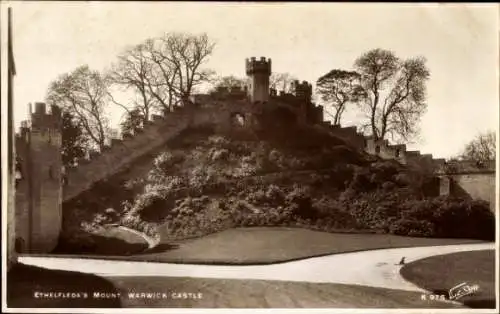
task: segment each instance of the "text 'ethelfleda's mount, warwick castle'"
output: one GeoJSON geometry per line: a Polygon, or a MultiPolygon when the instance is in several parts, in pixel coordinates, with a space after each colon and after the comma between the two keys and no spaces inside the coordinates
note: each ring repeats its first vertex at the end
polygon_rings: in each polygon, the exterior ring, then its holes
{"type": "Polygon", "coordinates": [[[16,188],[16,199],[15,236],[23,246],[29,247],[31,252],[49,252],[56,246],[62,223],[62,203],[72,199],[91,188],[93,184],[109,177],[132,164],[139,158],[162,146],[187,128],[210,124],[223,131],[236,132],[242,130],[260,128],[257,117],[270,108],[278,108],[288,111],[294,118],[295,123],[312,127],[343,140],[354,149],[411,166],[434,172],[440,180],[440,194],[446,195],[452,193],[457,186],[466,191],[474,198],[484,199],[495,205],[495,176],[494,163],[480,166],[470,162],[454,163],[452,172],[444,159],[435,159],[429,154],[422,154],[418,151],[408,151],[405,145],[392,145],[386,140],[377,140],[359,133],[355,126],[342,127],[323,120],[323,107],[312,103],[312,85],[305,81],[293,83],[292,93],[278,92],[270,87],[271,59],[261,58],[246,59],[246,73],[249,79],[248,86],[234,90],[221,89],[214,93],[194,95],[181,106],[163,115],[156,115],[135,134],[123,134],[121,139],[112,139],[104,151],[91,151],[87,157],[78,161],[76,166],[65,170],[62,166],[61,153],[61,110],[53,105],[48,113],[45,103],[36,103],[30,118],[31,123],[23,122],[15,141],[18,169],[21,175],[16,188]]]}

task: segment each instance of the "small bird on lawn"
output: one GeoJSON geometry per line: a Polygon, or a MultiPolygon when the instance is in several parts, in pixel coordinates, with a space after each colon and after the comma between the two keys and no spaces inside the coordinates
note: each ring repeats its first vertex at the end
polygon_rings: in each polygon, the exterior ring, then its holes
{"type": "Polygon", "coordinates": [[[399,265],[404,265],[405,263],[405,257],[403,256],[399,263],[399,265]]]}

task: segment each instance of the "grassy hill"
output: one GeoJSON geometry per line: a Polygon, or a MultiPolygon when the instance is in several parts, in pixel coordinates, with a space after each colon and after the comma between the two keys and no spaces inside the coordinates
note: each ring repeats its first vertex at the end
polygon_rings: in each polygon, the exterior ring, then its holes
{"type": "Polygon", "coordinates": [[[98,183],[90,190],[64,205],[64,230],[58,250],[67,252],[77,243],[83,252],[95,250],[92,236],[101,224],[117,223],[140,231],[157,238],[176,240],[196,237],[235,227],[258,226],[296,226],[331,232],[343,231],[392,233],[398,235],[492,239],[494,234],[494,217],[484,202],[435,196],[438,190],[436,179],[392,161],[384,161],[351,148],[343,141],[312,127],[281,126],[252,131],[218,133],[210,126],[187,130],[167,144],[163,150],[151,153],[107,181],[98,183]]]}

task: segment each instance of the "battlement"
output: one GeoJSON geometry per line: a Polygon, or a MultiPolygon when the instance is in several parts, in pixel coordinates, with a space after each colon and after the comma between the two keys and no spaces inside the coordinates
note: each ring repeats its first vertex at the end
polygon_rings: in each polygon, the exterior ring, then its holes
{"type": "Polygon", "coordinates": [[[399,161],[400,163],[410,165],[427,171],[431,171],[437,174],[449,174],[470,173],[495,172],[495,162],[493,161],[479,164],[473,161],[456,161],[448,162],[443,158],[434,158],[432,154],[422,154],[419,150],[411,151],[407,151],[406,145],[402,144],[396,145],[390,145],[387,140],[375,140],[370,136],[365,138],[365,151],[370,154],[379,156],[384,159],[391,159],[399,161]]]}
{"type": "MultiPolygon", "coordinates": [[[[248,91],[248,86],[238,86],[231,88],[224,86],[219,86],[216,90],[210,93],[206,99],[209,101],[212,100],[228,100],[230,99],[235,100],[246,99],[248,91]]],[[[196,99],[197,94],[194,98],[195,98],[195,102],[199,102],[203,97],[196,99]]]]}
{"type": "Polygon", "coordinates": [[[139,131],[134,134],[123,134],[118,138],[111,138],[102,151],[94,150],[89,151],[85,157],[76,161],[75,166],[66,169],[66,184],[63,190],[63,201],[69,200],[88,189],[95,183],[115,174],[138,158],[162,145],[172,137],[177,135],[190,124],[190,115],[185,108],[179,108],[164,115],[152,115],[152,120],[144,125],[139,131]]]}
{"type": "Polygon", "coordinates": [[[439,173],[445,164],[446,163],[444,159],[434,159],[432,154],[421,154],[420,151],[407,151],[407,148],[405,144],[401,144],[391,145],[387,139],[376,139],[372,136],[365,136],[361,133],[357,132],[356,126],[342,127],[339,125],[332,125],[330,121],[323,121],[321,125],[323,129],[328,130],[330,134],[342,139],[347,143],[359,150],[362,150],[371,155],[377,156],[380,158],[390,160],[395,160],[403,164],[406,164],[418,167],[427,171],[431,171],[439,173]]]}
{"type": "Polygon", "coordinates": [[[300,81],[296,80],[292,83],[292,89],[296,97],[303,99],[309,102],[311,101],[312,93],[312,85],[306,81],[298,82],[300,81]]]}
{"type": "Polygon", "coordinates": [[[249,58],[251,59],[246,58],[246,74],[249,75],[260,73],[270,75],[272,72],[271,63],[271,59],[266,59],[265,57],[261,57],[259,61],[254,57],[249,58]]]}
{"type": "Polygon", "coordinates": [[[285,92],[286,91],[279,91],[279,93],[275,90],[274,89],[270,89],[270,94],[272,99],[275,99],[281,102],[287,103],[291,105],[296,105],[299,101],[299,100],[294,94],[285,92]]]}
{"type": "Polygon", "coordinates": [[[306,81],[305,80],[301,82],[299,80],[295,80],[291,83],[292,85],[292,90],[294,90],[296,92],[312,92],[312,84],[311,84],[306,81]]]}
{"type": "Polygon", "coordinates": [[[470,160],[453,160],[448,162],[444,161],[440,165],[440,172],[448,174],[459,174],[482,173],[488,173],[495,172],[496,168],[495,160],[483,162],[478,162],[470,160]]]}
{"type": "MultiPolygon", "coordinates": [[[[35,102],[35,111],[31,115],[31,128],[36,130],[53,129],[60,129],[61,125],[61,110],[58,106],[54,105],[50,105],[50,112],[47,112],[46,104],[42,102],[35,102]]],[[[30,106],[30,112],[31,110],[31,103],[30,106]]]]}
{"type": "Polygon", "coordinates": [[[346,142],[358,149],[363,150],[365,146],[365,139],[363,135],[357,132],[357,128],[354,126],[342,127],[339,125],[332,125],[330,121],[326,122],[322,122],[326,125],[330,134],[342,139],[346,142]]]}
{"type": "MultiPolygon", "coordinates": [[[[35,111],[31,113],[29,120],[23,120],[18,130],[15,135],[15,144],[18,157],[25,158],[28,153],[29,145],[33,145],[30,143],[39,143],[40,145],[44,145],[43,143],[47,138],[49,146],[52,144],[59,145],[61,140],[60,135],[62,125],[61,116],[61,110],[58,106],[52,105],[50,112],[47,112],[45,103],[37,102],[35,105],[35,111]]],[[[31,103],[29,106],[31,112],[31,103]]]]}

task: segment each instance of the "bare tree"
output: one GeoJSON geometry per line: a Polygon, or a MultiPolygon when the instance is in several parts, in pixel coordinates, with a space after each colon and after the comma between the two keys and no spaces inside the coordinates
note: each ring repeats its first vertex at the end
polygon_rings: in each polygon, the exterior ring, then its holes
{"type": "Polygon", "coordinates": [[[292,93],[292,83],[296,80],[297,80],[295,77],[288,73],[272,73],[270,77],[270,88],[273,88],[279,91],[283,91],[286,93],[292,93]]]}
{"type": "Polygon", "coordinates": [[[337,125],[340,124],[342,115],[345,110],[348,103],[355,103],[361,98],[366,97],[364,90],[360,84],[360,80],[361,76],[357,72],[334,69],[329,72],[318,79],[316,84],[317,88],[317,92],[326,105],[332,107],[335,112],[332,116],[327,110],[324,111],[333,117],[333,123],[337,125]]]}
{"type": "Polygon", "coordinates": [[[50,84],[46,99],[48,103],[57,105],[73,115],[79,125],[81,125],[85,134],[93,145],[100,149],[104,148],[109,128],[109,123],[105,115],[104,110],[109,101],[108,96],[109,95],[107,83],[101,74],[97,71],[92,70],[86,65],[79,67],[73,71],[62,75],[50,84]]]}
{"type": "Polygon", "coordinates": [[[213,72],[202,67],[204,65],[213,51],[215,45],[211,42],[206,34],[197,35],[182,33],[167,33],[162,36],[149,39],[124,51],[118,58],[108,75],[110,81],[115,85],[121,86],[127,90],[132,90],[136,96],[132,107],[121,104],[110,95],[111,101],[125,109],[130,116],[132,110],[140,110],[142,119],[146,121],[151,113],[158,110],[165,112],[171,111],[172,107],[180,104],[184,99],[188,99],[195,88],[209,80],[213,72]]]}
{"type": "Polygon", "coordinates": [[[158,38],[146,40],[144,44],[147,50],[147,57],[151,65],[151,75],[147,79],[147,83],[149,92],[156,100],[160,105],[163,111],[170,111],[174,105],[178,104],[180,97],[178,92],[175,86],[179,70],[177,66],[166,57],[169,53],[164,44],[163,41],[158,38]]]}
{"type": "Polygon", "coordinates": [[[165,109],[171,109],[172,106],[188,99],[194,88],[210,80],[214,72],[207,69],[203,69],[202,66],[208,59],[212,53],[215,46],[210,40],[206,34],[198,35],[179,33],[166,33],[164,36],[148,41],[149,57],[154,65],[153,72],[153,78],[150,82],[152,87],[158,88],[162,87],[168,89],[168,104],[163,101],[156,95],[157,99],[161,102],[165,109]]]}
{"type": "Polygon", "coordinates": [[[419,132],[418,124],[427,106],[425,101],[426,95],[426,88],[425,83],[428,79],[430,74],[425,64],[426,60],[420,57],[401,60],[395,56],[393,52],[380,49],[374,49],[364,54],[355,61],[355,68],[361,76],[361,84],[366,92],[366,96],[361,102],[364,108],[368,109],[369,124],[364,125],[371,129],[372,135],[378,139],[385,139],[389,134],[394,141],[408,141],[419,132]]]}
{"type": "Polygon", "coordinates": [[[133,109],[130,108],[116,101],[110,93],[110,98],[112,102],[120,106],[130,114],[131,110],[139,110],[141,119],[145,122],[149,119],[151,113],[157,108],[158,100],[154,93],[161,94],[158,90],[158,86],[151,86],[153,78],[153,66],[150,60],[148,48],[144,42],[126,50],[118,56],[118,61],[112,67],[107,76],[111,84],[119,86],[126,90],[132,90],[137,97],[133,102],[133,109]]]}
{"type": "Polygon", "coordinates": [[[487,132],[479,134],[472,140],[466,145],[464,151],[460,154],[460,159],[468,160],[472,160],[478,162],[482,162],[491,161],[496,159],[496,136],[494,131],[487,131],[487,132]]]}

